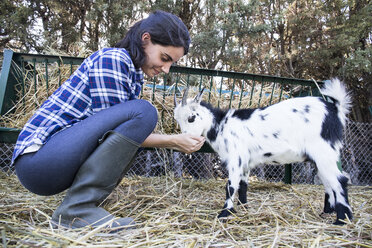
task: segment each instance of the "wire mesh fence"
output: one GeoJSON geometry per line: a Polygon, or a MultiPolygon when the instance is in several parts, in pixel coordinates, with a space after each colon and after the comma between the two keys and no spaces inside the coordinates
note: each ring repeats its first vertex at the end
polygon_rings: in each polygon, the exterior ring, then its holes
{"type": "MultiPolygon", "coordinates": [[[[141,150],[138,154],[128,174],[133,175],[139,175],[148,177],[172,174],[177,177],[181,177],[198,179],[227,178],[227,170],[222,166],[217,153],[194,153],[190,155],[164,149],[156,149],[154,150],[141,150]]],[[[349,174],[352,184],[357,185],[372,185],[372,124],[366,123],[348,122],[345,132],[344,139],[344,145],[341,155],[341,159],[343,170],[349,174]]],[[[317,171],[315,165],[310,162],[292,163],[292,182],[297,183],[314,184],[320,183],[316,175],[317,171]]],[[[283,181],[284,175],[284,166],[280,165],[266,165],[255,168],[251,172],[251,176],[268,181],[283,181]]],[[[14,173],[14,169],[10,164],[14,144],[2,143],[0,146],[0,162],[2,170],[10,174],[14,173]]]]}
{"type": "Polygon", "coordinates": [[[372,185],[372,123],[365,123],[349,122],[344,134],[344,145],[341,156],[342,165],[345,171],[349,173],[351,177],[353,184],[360,185],[372,185]]]}

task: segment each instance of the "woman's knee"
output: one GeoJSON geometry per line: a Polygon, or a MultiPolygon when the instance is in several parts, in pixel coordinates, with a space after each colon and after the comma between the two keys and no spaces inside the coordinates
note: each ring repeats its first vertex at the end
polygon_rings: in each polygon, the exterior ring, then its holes
{"type": "Polygon", "coordinates": [[[158,120],[158,112],[156,108],[149,102],[145,100],[139,99],[140,100],[136,100],[138,105],[137,108],[137,110],[141,112],[143,114],[141,115],[144,120],[143,124],[148,125],[148,129],[152,130],[150,131],[154,130],[158,120]]]}
{"type": "Polygon", "coordinates": [[[125,106],[126,112],[131,112],[128,114],[129,119],[125,121],[114,129],[114,130],[131,139],[141,144],[153,131],[155,129],[158,117],[156,108],[152,104],[145,100],[133,100],[126,103],[125,106]]]}

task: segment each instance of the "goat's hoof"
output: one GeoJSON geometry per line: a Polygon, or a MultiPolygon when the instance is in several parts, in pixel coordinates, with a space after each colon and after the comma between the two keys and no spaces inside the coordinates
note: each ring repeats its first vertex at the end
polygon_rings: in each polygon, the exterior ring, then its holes
{"type": "Polygon", "coordinates": [[[346,223],[344,220],[338,219],[332,224],[337,225],[345,225],[346,223]]]}
{"type": "Polygon", "coordinates": [[[335,208],[327,207],[325,207],[323,213],[329,214],[330,213],[334,213],[335,212],[335,208]]]}
{"type": "Polygon", "coordinates": [[[225,218],[229,216],[233,213],[235,213],[237,212],[233,209],[235,208],[230,208],[232,209],[226,209],[222,210],[220,214],[219,213],[218,218],[225,218]]]}

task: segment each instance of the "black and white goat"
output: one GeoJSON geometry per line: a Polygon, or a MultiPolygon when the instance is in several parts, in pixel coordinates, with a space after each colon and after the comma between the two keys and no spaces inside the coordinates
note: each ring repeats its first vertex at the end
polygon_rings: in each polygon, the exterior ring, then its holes
{"type": "Polygon", "coordinates": [[[218,217],[227,217],[234,211],[233,204],[235,193],[238,192],[240,203],[245,204],[247,200],[247,190],[249,173],[251,169],[261,164],[285,164],[310,160],[315,162],[318,169],[318,174],[325,188],[325,198],[324,213],[337,212],[337,218],[335,224],[342,224],[346,217],[352,220],[352,212],[348,201],[347,188],[347,179],[338,168],[337,163],[342,145],[342,135],[350,105],[350,98],[343,84],[336,78],[326,83],[321,91],[323,95],[328,96],[333,102],[328,102],[318,97],[303,97],[293,98],[264,108],[250,109],[235,109],[223,110],[213,107],[209,104],[201,101],[203,90],[193,99],[187,99],[188,88],[184,93],[182,103],[178,104],[175,97],[175,104],[174,117],[179,124],[182,132],[206,137],[207,141],[220,157],[223,164],[227,167],[229,178],[226,188],[226,200],[222,211],[218,217]]]}

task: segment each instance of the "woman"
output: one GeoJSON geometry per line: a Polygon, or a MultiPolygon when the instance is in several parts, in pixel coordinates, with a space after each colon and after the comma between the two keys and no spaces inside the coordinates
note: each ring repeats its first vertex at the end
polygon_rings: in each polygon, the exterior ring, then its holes
{"type": "Polygon", "coordinates": [[[24,127],[18,138],[13,156],[14,166],[20,182],[31,192],[41,195],[51,195],[59,193],[69,188],[64,200],[53,214],[52,222],[68,227],[76,228],[88,225],[97,226],[106,223],[112,228],[120,229],[133,222],[132,218],[116,218],[102,208],[97,207],[113,190],[129,167],[139,147],[162,147],[173,148],[186,153],[198,151],[204,142],[204,138],[187,135],[167,135],[151,134],[157,124],[157,110],[145,100],[136,100],[143,83],[143,73],[151,77],[163,72],[168,73],[170,66],[188,52],[190,41],[189,34],[183,22],[177,16],[161,11],[156,11],[147,18],[137,22],[114,48],[106,48],[96,52],[87,58],[65,83],[50,96],[30,119],[24,127]]]}

